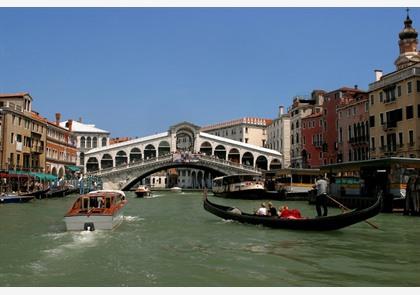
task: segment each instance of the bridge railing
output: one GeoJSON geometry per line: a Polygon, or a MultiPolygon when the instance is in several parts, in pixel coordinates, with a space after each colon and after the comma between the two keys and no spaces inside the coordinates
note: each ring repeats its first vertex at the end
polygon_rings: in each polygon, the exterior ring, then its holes
{"type": "Polygon", "coordinates": [[[169,154],[148,159],[144,159],[132,162],[124,165],[120,165],[86,173],[86,175],[99,175],[105,173],[118,171],[123,170],[134,167],[143,166],[159,163],[167,161],[168,162],[184,163],[193,162],[198,162],[201,160],[207,161],[213,163],[218,163],[223,165],[246,170],[251,171],[256,173],[260,173],[263,171],[261,169],[256,167],[242,164],[234,162],[219,158],[213,155],[208,155],[199,153],[191,154],[185,154],[175,153],[173,154],[169,154]]]}

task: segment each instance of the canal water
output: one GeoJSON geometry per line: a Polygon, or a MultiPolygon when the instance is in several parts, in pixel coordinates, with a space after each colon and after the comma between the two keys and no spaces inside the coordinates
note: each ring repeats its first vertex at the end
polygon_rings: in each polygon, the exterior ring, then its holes
{"type": "MultiPolygon", "coordinates": [[[[114,231],[76,232],[66,232],[63,216],[77,196],[73,195],[64,198],[37,200],[27,204],[10,204],[0,205],[0,286],[46,286],[81,286],[130,286],[135,287],[196,286],[200,287],[223,286],[270,286],[275,287],[298,286],[420,286],[420,218],[389,214],[381,214],[370,220],[380,227],[378,231],[363,222],[341,230],[329,232],[308,232],[273,229],[225,221],[205,211],[202,206],[202,193],[192,193],[156,192],[153,198],[139,199],[132,193],[126,193],[129,200],[125,213],[125,221],[114,231]]],[[[245,211],[257,209],[259,201],[233,200],[210,197],[214,201],[225,204],[233,204],[245,211]]],[[[289,207],[300,208],[304,216],[314,216],[315,208],[305,202],[286,202],[289,207]]],[[[331,208],[330,214],[340,213],[338,209],[331,208]]],[[[274,201],[277,207],[285,202],[274,201]]]]}

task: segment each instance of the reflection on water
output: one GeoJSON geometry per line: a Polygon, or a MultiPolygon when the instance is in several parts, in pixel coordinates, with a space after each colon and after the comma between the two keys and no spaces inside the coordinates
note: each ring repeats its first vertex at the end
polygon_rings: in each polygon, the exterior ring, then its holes
{"type": "MultiPolygon", "coordinates": [[[[420,237],[417,230],[420,224],[420,218],[382,214],[371,220],[380,226],[380,230],[373,229],[364,222],[339,231],[327,232],[303,232],[287,230],[278,230],[223,220],[203,210],[201,193],[184,193],[162,192],[150,198],[137,198],[130,192],[124,222],[114,231],[66,232],[63,217],[76,196],[61,199],[39,200],[29,204],[18,204],[14,206],[1,206],[0,225],[2,242],[0,246],[0,286],[416,286],[420,285],[418,248],[420,237]]],[[[232,204],[250,213],[260,201],[213,199],[219,203],[232,204]]],[[[288,202],[289,207],[299,208],[307,216],[313,216],[316,210],[304,202],[288,202]]],[[[339,210],[331,208],[332,214],[338,214],[339,210]]],[[[277,207],[282,203],[274,201],[277,207]]]]}

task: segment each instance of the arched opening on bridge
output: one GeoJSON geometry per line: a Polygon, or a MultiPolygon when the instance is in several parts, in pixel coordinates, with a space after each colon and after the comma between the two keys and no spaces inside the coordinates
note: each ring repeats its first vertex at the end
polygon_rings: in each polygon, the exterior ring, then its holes
{"type": "Polygon", "coordinates": [[[162,156],[169,154],[170,154],[170,144],[166,141],[161,141],[159,144],[158,151],[158,155],[159,157],[162,156]]]}
{"type": "Polygon", "coordinates": [[[130,163],[134,163],[140,161],[141,161],[142,157],[142,154],[140,149],[138,148],[133,148],[130,152],[130,156],[129,154],[130,160],[129,158],[130,162],[130,163]]]}
{"type": "Polygon", "coordinates": [[[108,154],[104,154],[101,160],[101,169],[103,169],[112,168],[113,166],[113,160],[112,156],[108,154]]]}
{"type": "Polygon", "coordinates": [[[253,155],[249,152],[246,152],[242,157],[242,164],[248,166],[254,166],[254,159],[253,155]]]}
{"type": "Polygon", "coordinates": [[[121,151],[117,152],[115,159],[116,166],[126,165],[128,162],[127,155],[124,151],[121,151]]]}
{"type": "Polygon", "coordinates": [[[86,141],[84,136],[83,135],[80,139],[80,144],[81,148],[85,148],[86,146],[86,141]]]}
{"type": "Polygon", "coordinates": [[[61,178],[63,178],[64,174],[64,168],[62,167],[61,166],[58,173],[58,177],[61,178]]]}
{"type": "Polygon", "coordinates": [[[218,145],[215,149],[214,154],[217,158],[221,159],[226,160],[226,150],[224,146],[220,145],[218,145]]]}
{"type": "Polygon", "coordinates": [[[102,147],[106,146],[107,144],[107,139],[108,138],[104,137],[102,139],[102,147]]]}
{"type": "Polygon", "coordinates": [[[53,166],[51,174],[57,176],[57,169],[58,168],[54,167],[53,166]]]}
{"type": "Polygon", "coordinates": [[[98,141],[97,137],[93,137],[92,144],[92,148],[96,148],[98,144],[98,141]]]}
{"type": "Polygon", "coordinates": [[[85,156],[83,152],[81,152],[79,156],[80,161],[80,165],[84,166],[85,162],[84,158],[85,156]]]}
{"type": "Polygon", "coordinates": [[[177,131],[176,136],[176,150],[179,151],[189,151],[193,152],[194,146],[194,131],[188,128],[182,128],[177,131]]]}
{"type": "Polygon", "coordinates": [[[99,163],[97,159],[94,157],[90,157],[92,158],[89,158],[86,164],[86,168],[87,172],[91,172],[98,171],[99,169],[99,163]]]}
{"type": "Polygon", "coordinates": [[[210,143],[206,141],[202,143],[200,149],[200,153],[205,154],[209,156],[212,155],[212,151],[213,151],[212,147],[210,143]]]}
{"type": "Polygon", "coordinates": [[[266,170],[268,169],[268,162],[266,157],[261,155],[257,157],[256,162],[256,167],[261,169],[266,170]]]}
{"type": "Polygon", "coordinates": [[[281,169],[282,167],[281,163],[279,159],[273,159],[270,164],[270,170],[281,169]]]}
{"type": "Polygon", "coordinates": [[[240,154],[238,149],[234,148],[232,148],[229,152],[228,156],[228,160],[232,162],[237,163],[239,164],[240,162],[240,154]]]}
{"type": "Polygon", "coordinates": [[[146,146],[144,152],[144,158],[147,159],[155,158],[156,156],[156,151],[155,147],[151,144],[150,144],[146,146]]]}
{"type": "Polygon", "coordinates": [[[91,137],[87,137],[86,143],[86,147],[90,149],[92,147],[91,144],[91,137]]]}

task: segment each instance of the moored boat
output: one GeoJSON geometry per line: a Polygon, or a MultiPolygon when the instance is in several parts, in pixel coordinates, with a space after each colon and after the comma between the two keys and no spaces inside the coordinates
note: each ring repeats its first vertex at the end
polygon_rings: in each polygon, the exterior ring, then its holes
{"type": "Polygon", "coordinates": [[[109,230],[114,228],[121,224],[124,218],[123,214],[123,210],[127,202],[127,200],[124,192],[116,190],[100,190],[98,191],[93,191],[87,194],[80,196],[74,203],[65,216],[64,219],[68,231],[99,230],[109,230]]]}
{"type": "Polygon", "coordinates": [[[182,188],[175,186],[176,187],[172,187],[170,190],[173,192],[181,192],[182,190],[182,188]]]}
{"type": "Polygon", "coordinates": [[[264,187],[264,182],[259,176],[253,175],[241,174],[236,175],[231,175],[227,176],[217,177],[213,179],[212,190],[213,194],[217,196],[229,198],[252,199],[262,199],[267,197],[266,191],[264,187]]]}
{"type": "Polygon", "coordinates": [[[1,195],[0,198],[0,204],[5,203],[25,203],[30,201],[35,198],[35,196],[19,195],[1,195]]]}
{"type": "Polygon", "coordinates": [[[141,197],[150,196],[151,194],[150,188],[149,187],[144,185],[140,185],[135,191],[135,193],[137,197],[141,197]]]}
{"type": "Polygon", "coordinates": [[[292,219],[267,216],[260,216],[242,212],[237,208],[226,206],[216,204],[208,200],[207,196],[205,197],[203,206],[205,210],[213,214],[226,220],[232,220],[244,223],[267,226],[267,227],[297,230],[311,230],[318,231],[337,230],[366,220],[377,215],[381,211],[382,205],[382,194],[379,195],[375,203],[370,207],[359,210],[355,210],[338,215],[313,218],[308,218],[292,219]]]}

